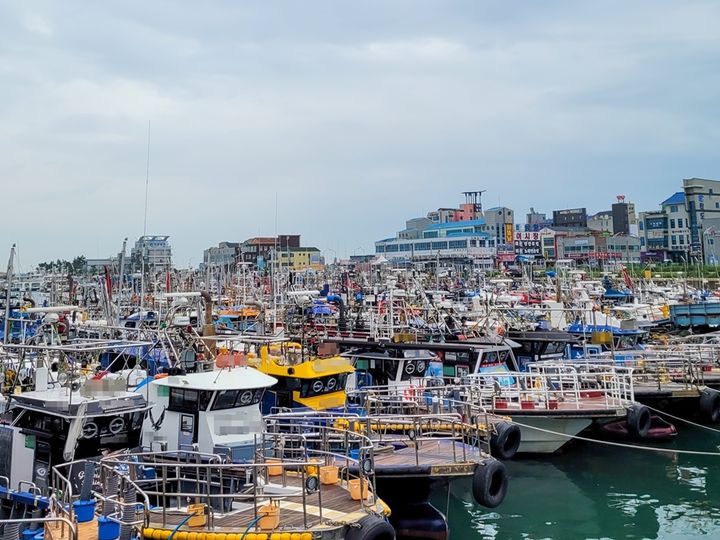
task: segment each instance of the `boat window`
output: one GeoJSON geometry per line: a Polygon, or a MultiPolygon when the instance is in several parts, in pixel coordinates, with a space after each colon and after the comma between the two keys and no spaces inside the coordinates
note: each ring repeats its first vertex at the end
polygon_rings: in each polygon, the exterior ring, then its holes
{"type": "Polygon", "coordinates": [[[344,390],[346,385],[347,373],[340,373],[340,374],[314,379],[303,381],[300,391],[300,398],[306,398],[328,393],[336,392],[344,390]]]}
{"type": "Polygon", "coordinates": [[[169,405],[168,409],[171,411],[197,411],[199,398],[197,390],[192,390],[176,388],[171,388],[170,391],[169,405]]]}
{"type": "Polygon", "coordinates": [[[482,358],[482,364],[494,364],[499,363],[498,354],[496,351],[487,351],[489,352],[484,352],[482,358]]]}
{"type": "Polygon", "coordinates": [[[227,390],[218,392],[215,401],[213,405],[212,410],[220,410],[224,409],[233,408],[237,399],[238,390],[227,390]]]}
{"type": "Polygon", "coordinates": [[[424,376],[427,369],[427,364],[424,360],[413,361],[406,359],[404,363],[403,374],[402,372],[401,380],[408,380],[414,377],[420,377],[424,376]]]}
{"type": "Polygon", "coordinates": [[[259,389],[233,390],[219,391],[211,410],[221,410],[259,404],[258,403],[262,400],[264,389],[259,389]]]}
{"type": "Polygon", "coordinates": [[[200,410],[206,410],[209,404],[210,398],[210,392],[178,388],[171,388],[168,409],[172,411],[185,412],[194,412],[200,410]]]}

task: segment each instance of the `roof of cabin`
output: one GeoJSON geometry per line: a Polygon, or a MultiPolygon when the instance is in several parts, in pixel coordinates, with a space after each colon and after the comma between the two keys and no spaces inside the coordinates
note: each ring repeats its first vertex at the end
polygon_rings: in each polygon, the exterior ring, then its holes
{"type": "Polygon", "coordinates": [[[277,379],[269,376],[253,368],[247,367],[236,367],[229,369],[217,370],[200,373],[193,373],[180,376],[171,376],[154,380],[153,384],[170,387],[212,391],[253,389],[270,387],[277,383],[277,379]]]}

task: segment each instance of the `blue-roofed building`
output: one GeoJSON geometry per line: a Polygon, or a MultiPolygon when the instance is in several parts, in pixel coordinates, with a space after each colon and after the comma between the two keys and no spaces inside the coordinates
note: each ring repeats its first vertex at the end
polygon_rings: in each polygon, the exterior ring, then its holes
{"type": "Polygon", "coordinates": [[[406,226],[396,237],[375,241],[376,254],[381,255],[390,261],[429,261],[439,259],[470,259],[481,265],[489,266],[493,265],[499,238],[504,240],[507,233],[512,241],[512,220],[507,231],[503,220],[507,220],[508,210],[511,220],[512,210],[501,208],[492,209],[483,213],[479,201],[479,192],[467,192],[466,202],[458,209],[441,208],[428,214],[426,218],[414,218],[407,221],[406,226]]]}
{"type": "Polygon", "coordinates": [[[681,262],[688,257],[691,245],[690,226],[690,219],[685,202],[685,194],[682,190],[671,195],[661,202],[659,211],[647,212],[640,213],[638,226],[641,245],[641,251],[645,259],[652,259],[660,262],[665,261],[681,262]]]}

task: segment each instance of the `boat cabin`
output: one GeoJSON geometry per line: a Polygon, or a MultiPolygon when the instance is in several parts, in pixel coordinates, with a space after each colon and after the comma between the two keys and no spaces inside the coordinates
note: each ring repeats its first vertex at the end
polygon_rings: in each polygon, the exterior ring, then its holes
{"type": "Polygon", "coordinates": [[[259,405],[267,388],[275,385],[278,380],[250,367],[242,366],[212,371],[182,375],[172,375],[155,379],[150,383],[149,394],[152,407],[143,427],[143,445],[155,450],[179,451],[192,449],[209,454],[229,454],[233,461],[240,461],[251,458],[255,435],[263,431],[263,421],[259,405]]]}

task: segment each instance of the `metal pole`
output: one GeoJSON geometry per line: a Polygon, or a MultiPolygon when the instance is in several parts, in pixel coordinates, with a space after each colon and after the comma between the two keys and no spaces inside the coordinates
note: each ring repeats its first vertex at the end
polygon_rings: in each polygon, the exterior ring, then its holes
{"type": "Polygon", "coordinates": [[[7,288],[6,293],[6,300],[4,324],[4,329],[3,342],[8,344],[9,340],[8,331],[10,314],[11,292],[11,287],[13,271],[13,263],[16,246],[14,243],[11,248],[6,277],[6,284],[7,288]]]}

